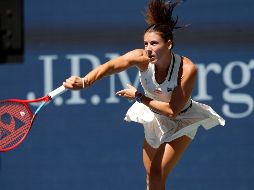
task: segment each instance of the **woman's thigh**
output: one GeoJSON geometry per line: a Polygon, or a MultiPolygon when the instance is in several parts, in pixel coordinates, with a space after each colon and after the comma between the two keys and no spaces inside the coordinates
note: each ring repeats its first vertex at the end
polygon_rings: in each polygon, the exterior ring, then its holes
{"type": "Polygon", "coordinates": [[[151,173],[165,177],[170,173],[177,163],[192,140],[190,138],[186,136],[182,136],[170,142],[164,143],[158,148],[156,149],[150,146],[146,141],[147,140],[144,141],[143,150],[143,158],[144,166],[148,175],[152,174],[151,173]]]}
{"type": "Polygon", "coordinates": [[[150,170],[152,161],[157,151],[157,149],[152,147],[147,143],[146,139],[144,139],[143,150],[143,161],[146,172],[149,176],[150,172],[150,170]]]}

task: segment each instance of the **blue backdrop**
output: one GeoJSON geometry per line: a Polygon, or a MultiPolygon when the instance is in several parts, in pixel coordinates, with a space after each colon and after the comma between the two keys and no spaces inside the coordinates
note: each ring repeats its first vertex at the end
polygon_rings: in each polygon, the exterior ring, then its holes
{"type": "MultiPolygon", "coordinates": [[[[198,65],[199,73],[198,78],[193,94],[193,99],[210,105],[226,119],[226,127],[217,127],[208,131],[201,129],[170,177],[168,183],[169,189],[222,190],[226,189],[237,190],[254,190],[254,184],[254,145],[252,137],[254,132],[253,125],[254,93],[253,89],[254,51],[253,44],[254,2],[250,0],[239,1],[223,0],[185,0],[176,10],[175,15],[179,16],[181,24],[192,24],[184,30],[180,30],[175,33],[175,52],[187,56],[198,65]]],[[[98,190],[129,189],[136,190],[145,189],[145,174],[142,163],[143,129],[138,124],[123,122],[124,115],[131,103],[114,95],[115,91],[123,88],[126,83],[131,83],[140,88],[137,79],[137,70],[131,69],[120,74],[105,78],[89,89],[78,92],[67,92],[56,99],[41,112],[25,141],[16,149],[9,152],[0,154],[0,189],[39,190],[81,190],[85,189],[98,190]]],[[[12,98],[28,99],[40,97],[57,87],[70,75],[83,75],[95,67],[131,49],[143,47],[143,31],[145,27],[142,12],[147,1],[87,0],[40,0],[34,1],[26,0],[24,5],[25,13],[25,60],[23,64],[0,64],[1,99],[12,98]]],[[[37,107],[33,104],[32,109],[37,107]]]]}

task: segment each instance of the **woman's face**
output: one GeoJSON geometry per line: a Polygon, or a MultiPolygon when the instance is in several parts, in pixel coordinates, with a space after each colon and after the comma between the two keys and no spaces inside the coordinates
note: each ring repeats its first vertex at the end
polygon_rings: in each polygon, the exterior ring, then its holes
{"type": "Polygon", "coordinates": [[[144,35],[144,46],[151,63],[155,63],[160,61],[164,56],[168,56],[169,52],[169,49],[171,49],[171,41],[165,42],[165,40],[160,36],[158,32],[146,32],[144,35]]]}

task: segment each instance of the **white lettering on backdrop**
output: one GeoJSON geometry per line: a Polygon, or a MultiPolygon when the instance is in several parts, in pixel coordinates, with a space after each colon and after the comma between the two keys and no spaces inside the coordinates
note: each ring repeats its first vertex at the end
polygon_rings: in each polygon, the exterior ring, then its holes
{"type": "MultiPolygon", "coordinates": [[[[214,99],[213,95],[209,93],[208,74],[221,75],[223,81],[221,81],[226,87],[221,91],[223,102],[221,109],[224,115],[230,118],[243,118],[252,114],[254,108],[253,93],[251,92],[241,92],[241,89],[250,85],[253,69],[254,71],[254,59],[251,59],[249,63],[247,63],[240,61],[233,61],[226,64],[224,68],[218,63],[200,64],[202,63],[197,64],[198,70],[197,91],[193,98],[198,101],[213,101],[214,99]],[[238,112],[232,110],[231,106],[239,104],[243,105],[247,108],[238,112]],[[242,73],[236,77],[232,74],[234,69],[237,69],[242,73]]],[[[85,61],[91,63],[91,69],[98,67],[101,63],[99,58],[97,56],[90,54],[69,54],[64,57],[70,64],[70,75],[75,75],[79,76],[84,74],[88,71],[81,71],[80,67],[81,65],[81,61],[85,61]]],[[[43,63],[44,89],[44,94],[46,94],[54,89],[53,85],[54,75],[53,69],[59,58],[59,55],[42,55],[38,57],[39,61],[43,63]]],[[[137,88],[139,84],[139,79],[138,72],[133,83],[131,81],[127,72],[128,71],[122,71],[124,72],[109,76],[109,88],[107,92],[109,95],[105,100],[105,104],[119,103],[120,99],[115,96],[116,77],[118,77],[122,87],[126,87],[127,82],[131,84],[137,88]]],[[[70,105],[81,104],[86,104],[87,100],[81,96],[81,91],[70,91],[71,95],[70,98],[64,101],[62,97],[58,97],[53,101],[56,105],[60,106],[64,104],[70,105]]],[[[93,95],[90,102],[94,105],[98,105],[101,101],[100,95],[93,95]]],[[[105,53],[105,58],[112,59],[120,55],[116,53],[105,53]]],[[[28,92],[27,97],[29,99],[33,99],[37,97],[34,92],[28,92]]]]}

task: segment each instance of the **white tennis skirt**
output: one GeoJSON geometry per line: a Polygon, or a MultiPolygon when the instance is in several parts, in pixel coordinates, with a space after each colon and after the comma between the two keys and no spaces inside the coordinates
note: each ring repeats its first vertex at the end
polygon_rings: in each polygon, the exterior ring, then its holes
{"type": "Polygon", "coordinates": [[[135,102],[129,109],[126,114],[125,121],[132,121],[137,122],[143,124],[146,141],[154,148],[158,148],[162,143],[171,141],[182,136],[186,135],[192,139],[194,139],[197,129],[201,126],[207,130],[219,125],[225,126],[225,120],[220,116],[209,106],[192,100],[192,106],[187,110],[183,113],[180,113],[175,119],[171,119],[165,116],[154,112],[150,110],[150,108],[145,105],[141,103],[135,102]]]}

